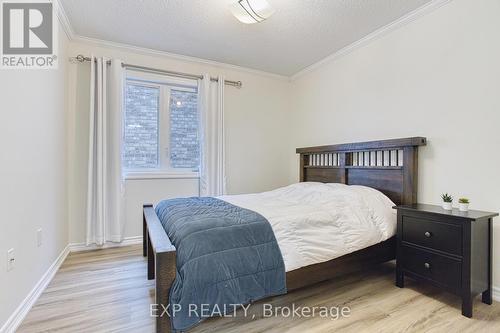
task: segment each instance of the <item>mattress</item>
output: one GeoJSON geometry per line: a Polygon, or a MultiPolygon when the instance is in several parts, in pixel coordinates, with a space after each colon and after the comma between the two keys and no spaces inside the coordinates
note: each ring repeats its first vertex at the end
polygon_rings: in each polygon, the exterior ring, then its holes
{"type": "Polygon", "coordinates": [[[381,242],[388,239],[396,233],[396,213],[391,207],[395,204],[382,193],[369,187],[331,183],[302,182],[271,191],[253,194],[233,195],[222,196],[218,198],[234,205],[254,211],[265,217],[271,225],[283,257],[286,271],[291,271],[306,266],[331,260],[381,242]]]}

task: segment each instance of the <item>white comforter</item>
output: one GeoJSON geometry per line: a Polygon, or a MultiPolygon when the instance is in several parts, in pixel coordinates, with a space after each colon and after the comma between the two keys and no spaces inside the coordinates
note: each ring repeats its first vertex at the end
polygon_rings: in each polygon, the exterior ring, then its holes
{"type": "Polygon", "coordinates": [[[350,186],[333,183],[327,184],[311,182],[304,182],[295,184],[267,192],[252,194],[223,196],[219,198],[232,204],[258,212],[266,218],[271,224],[283,256],[286,272],[306,266],[330,260],[367,247],[388,239],[396,233],[396,212],[391,208],[393,204],[390,199],[377,190],[362,186],[350,186]]]}

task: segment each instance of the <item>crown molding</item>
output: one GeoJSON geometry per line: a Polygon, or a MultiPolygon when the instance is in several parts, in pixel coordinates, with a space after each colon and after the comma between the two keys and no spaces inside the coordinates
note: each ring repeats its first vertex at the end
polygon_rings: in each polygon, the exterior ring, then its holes
{"type": "Polygon", "coordinates": [[[394,21],[380,28],[360,39],[339,50],[317,62],[301,70],[290,77],[290,81],[293,81],[315,70],[325,64],[336,60],[370,43],[414,21],[419,18],[428,14],[448,3],[453,0],[433,0],[422,6],[394,21]]]}
{"type": "Polygon", "coordinates": [[[338,59],[406,25],[454,0],[433,0],[398,19],[384,26],[313,64],[308,66],[294,74],[290,76],[281,75],[273,73],[250,68],[189,56],[163,51],[99,39],[77,35],[74,31],[63,7],[59,0],[52,0],[56,5],[58,18],[66,35],[70,41],[110,48],[115,48],[134,53],[151,56],[158,56],[188,62],[212,66],[218,68],[239,71],[280,80],[285,81],[293,81],[325,64],[338,59]]]}
{"type": "Polygon", "coordinates": [[[195,57],[177,54],[148,48],[140,47],[128,44],[81,36],[75,33],[62,4],[61,5],[60,0],[52,0],[56,6],[58,19],[61,24],[66,35],[70,41],[75,42],[84,43],[111,48],[117,48],[125,51],[132,52],[144,55],[155,56],[159,56],[177,60],[200,64],[208,65],[219,68],[233,70],[272,78],[285,81],[289,81],[290,77],[246,67],[229,64],[195,57]]]}
{"type": "Polygon", "coordinates": [[[289,77],[277,74],[254,69],[205,59],[183,55],[152,49],[121,43],[87,37],[76,35],[73,36],[72,41],[86,44],[90,44],[103,47],[120,49],[126,51],[151,56],[157,56],[188,62],[212,66],[218,68],[239,71],[280,80],[289,81],[289,77]]]}
{"type": "Polygon", "coordinates": [[[62,5],[59,0],[54,0],[52,1],[55,6],[56,14],[65,34],[69,40],[71,40],[75,37],[74,31],[68,18],[63,6],[62,5]]]}

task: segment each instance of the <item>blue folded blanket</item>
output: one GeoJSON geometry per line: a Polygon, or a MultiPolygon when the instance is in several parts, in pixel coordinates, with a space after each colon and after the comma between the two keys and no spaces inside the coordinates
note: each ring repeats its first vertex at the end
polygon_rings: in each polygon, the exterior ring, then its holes
{"type": "Polygon", "coordinates": [[[172,329],[176,331],[189,329],[218,310],[227,311],[232,310],[234,304],[246,304],[266,297],[286,293],[286,273],[282,256],[270,224],[264,217],[257,213],[211,197],[194,197],[166,200],[159,203],[156,208],[156,212],[169,238],[176,249],[176,261],[177,275],[170,291],[169,301],[172,318],[172,329]],[[173,312],[174,307],[177,311],[173,312]]]}

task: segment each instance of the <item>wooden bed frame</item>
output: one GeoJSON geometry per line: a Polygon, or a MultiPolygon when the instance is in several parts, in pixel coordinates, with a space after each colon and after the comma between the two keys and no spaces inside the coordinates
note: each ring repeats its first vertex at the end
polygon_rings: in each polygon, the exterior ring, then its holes
{"type": "MultiPolygon", "coordinates": [[[[300,182],[310,181],[370,186],[386,194],[396,205],[417,203],[418,161],[418,147],[426,144],[426,138],[420,137],[407,138],[303,148],[299,148],[295,151],[300,155],[300,182]]],[[[395,236],[390,239],[369,247],[326,262],[315,264],[291,271],[286,273],[287,290],[289,291],[353,272],[364,270],[368,267],[391,260],[395,258],[395,236]]],[[[176,251],[163,228],[151,204],[146,204],[143,208],[143,255],[148,257],[148,279],[156,279],[156,304],[168,305],[170,287],[174,280],[176,273],[176,251]]],[[[156,317],[156,332],[170,332],[170,319],[168,315],[156,317]]]]}

